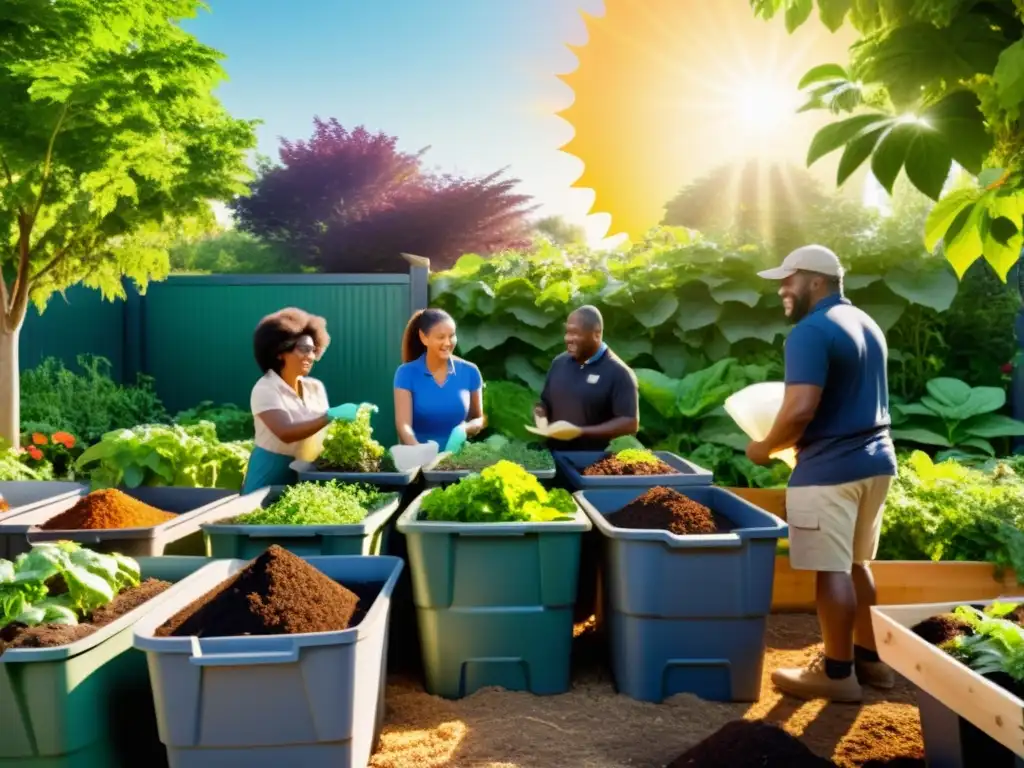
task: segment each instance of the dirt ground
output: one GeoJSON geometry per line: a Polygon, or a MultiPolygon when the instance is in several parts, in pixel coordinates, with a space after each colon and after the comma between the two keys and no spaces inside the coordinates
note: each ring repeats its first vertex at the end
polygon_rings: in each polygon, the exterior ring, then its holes
{"type": "Polygon", "coordinates": [[[684,694],[659,705],[637,702],[615,693],[606,669],[588,651],[586,634],[581,639],[572,692],[548,698],[488,688],[457,702],[427,695],[419,684],[408,678],[392,677],[388,685],[386,725],[371,768],[660,768],[734,718],[763,719],[780,725],[803,740],[812,750],[846,768],[860,768],[866,761],[924,757],[918,715],[910,688],[902,680],[895,690],[882,695],[872,690],[860,706],[798,701],[783,697],[770,685],[769,672],[776,667],[796,665],[808,659],[818,647],[819,637],[815,618],[804,614],[771,617],[761,700],[752,705],[711,703],[684,694]]]}

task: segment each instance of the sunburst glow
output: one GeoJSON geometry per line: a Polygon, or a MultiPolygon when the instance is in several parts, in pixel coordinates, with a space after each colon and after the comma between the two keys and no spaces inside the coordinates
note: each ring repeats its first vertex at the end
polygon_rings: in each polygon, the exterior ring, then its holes
{"type": "MultiPolygon", "coordinates": [[[[845,29],[833,35],[815,20],[789,36],[782,24],[755,19],[746,0],[605,0],[605,16],[587,17],[588,43],[573,50],[580,61],[577,70],[561,77],[573,90],[574,102],[560,114],[573,126],[574,136],[562,149],[582,161],[584,168],[574,186],[594,190],[593,212],[611,214],[611,234],[626,232],[634,239],[663,218],[665,204],[686,184],[722,165],[742,163],[753,158],[803,166],[812,134],[833,117],[822,112],[796,113],[802,101],[796,87],[802,75],[816,64],[845,61],[854,32],[845,29]]],[[[835,157],[816,166],[814,171],[825,183],[834,184],[835,157]]],[[[863,175],[848,181],[848,186],[862,185],[863,175]]]]}

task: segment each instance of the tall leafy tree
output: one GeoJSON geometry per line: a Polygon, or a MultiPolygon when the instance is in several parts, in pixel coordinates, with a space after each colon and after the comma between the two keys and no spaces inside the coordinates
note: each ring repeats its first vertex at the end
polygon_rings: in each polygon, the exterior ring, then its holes
{"type": "Polygon", "coordinates": [[[560,216],[547,216],[535,222],[533,226],[535,232],[547,238],[554,244],[564,246],[585,244],[587,239],[586,230],[583,226],[571,222],[560,216]]]}
{"type": "MultiPolygon", "coordinates": [[[[1021,252],[1024,209],[1024,135],[1021,110],[1024,99],[1024,5],[1017,0],[884,2],[852,2],[848,0],[817,0],[819,18],[833,31],[848,22],[861,34],[847,65],[826,62],[807,73],[801,84],[809,94],[808,108],[826,108],[838,113],[855,113],[823,128],[814,138],[808,154],[808,165],[834,151],[842,150],[837,181],[840,185],[859,167],[868,161],[876,178],[890,191],[902,170],[914,186],[937,202],[926,223],[925,244],[930,250],[941,243],[947,258],[961,277],[975,260],[983,256],[1004,280],[1021,252]],[[952,186],[947,184],[954,162],[970,174],[970,178],[952,186]]],[[[815,0],[750,0],[754,13],[766,19],[781,14],[791,32],[808,20],[815,9],[815,0]]]]}
{"type": "Polygon", "coordinates": [[[282,141],[279,164],[263,163],[251,195],[237,200],[234,207],[239,227],[267,241],[286,246],[300,264],[331,272],[388,272],[405,270],[402,252],[428,257],[438,269],[450,266],[463,252],[490,253],[506,248],[525,246],[529,241],[529,197],[515,192],[516,180],[502,177],[502,172],[471,179],[429,173],[421,167],[425,149],[412,154],[398,150],[396,137],[367,131],[363,126],[348,131],[336,119],[316,120],[311,138],[306,141],[282,141]]]}
{"type": "Polygon", "coordinates": [[[170,238],[211,222],[208,200],[230,198],[245,191],[250,174],[245,153],[255,145],[254,123],[232,118],[211,93],[224,74],[219,63],[221,55],[182,30],[178,21],[193,16],[202,5],[196,0],[6,0],[0,4],[0,290],[0,438],[15,442],[19,432],[18,339],[30,300],[42,309],[51,295],[80,281],[111,298],[123,295],[122,278],[127,276],[142,286],[167,274],[170,238]]]}

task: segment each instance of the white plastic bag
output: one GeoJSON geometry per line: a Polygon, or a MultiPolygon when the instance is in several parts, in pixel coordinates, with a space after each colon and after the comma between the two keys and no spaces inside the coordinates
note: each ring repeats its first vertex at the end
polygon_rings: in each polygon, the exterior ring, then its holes
{"type": "MultiPolygon", "coordinates": [[[[751,385],[727,398],[724,405],[726,411],[744,433],[753,441],[761,441],[768,435],[781,408],[783,402],[785,387],[784,382],[765,382],[751,385]]],[[[792,447],[772,455],[773,458],[783,461],[791,468],[796,466],[796,452],[792,447]]]]}
{"type": "Polygon", "coordinates": [[[404,472],[427,465],[438,456],[439,448],[437,443],[432,440],[422,444],[412,445],[395,445],[390,448],[390,453],[398,472],[404,472]]]}

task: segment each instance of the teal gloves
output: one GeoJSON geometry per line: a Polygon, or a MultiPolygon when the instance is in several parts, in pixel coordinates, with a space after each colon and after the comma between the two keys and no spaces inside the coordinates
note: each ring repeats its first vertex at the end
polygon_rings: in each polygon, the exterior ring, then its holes
{"type": "Polygon", "coordinates": [[[350,422],[354,421],[357,417],[360,407],[365,406],[371,409],[374,414],[379,410],[376,405],[365,403],[359,405],[352,403],[347,403],[327,409],[327,416],[331,422],[340,420],[350,422]]]}
{"type": "Polygon", "coordinates": [[[461,424],[456,427],[451,432],[444,450],[445,452],[456,453],[466,444],[468,438],[465,425],[461,424]]]}

